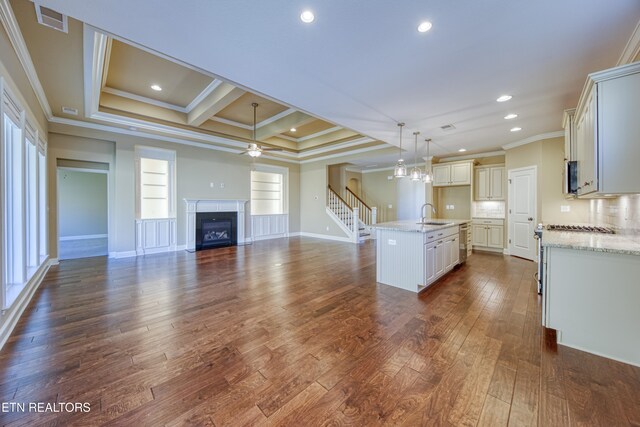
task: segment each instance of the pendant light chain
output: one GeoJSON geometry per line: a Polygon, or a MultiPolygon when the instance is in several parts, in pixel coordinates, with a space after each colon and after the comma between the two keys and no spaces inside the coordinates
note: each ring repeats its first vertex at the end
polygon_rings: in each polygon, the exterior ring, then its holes
{"type": "Polygon", "coordinates": [[[411,171],[410,176],[412,181],[420,181],[422,178],[422,172],[420,168],[418,167],[417,156],[417,150],[418,144],[417,146],[417,141],[418,135],[421,133],[418,131],[413,132],[414,138],[414,166],[411,171]]]}
{"type": "Polygon", "coordinates": [[[405,124],[405,123],[401,122],[396,125],[400,127],[400,132],[399,151],[400,157],[394,169],[394,176],[397,178],[404,178],[407,174],[406,167],[402,158],[402,130],[405,124]]]}

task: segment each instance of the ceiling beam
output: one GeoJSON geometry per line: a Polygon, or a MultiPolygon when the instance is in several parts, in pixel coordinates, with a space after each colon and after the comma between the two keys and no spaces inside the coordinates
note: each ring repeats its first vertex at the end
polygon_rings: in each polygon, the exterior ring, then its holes
{"type": "Polygon", "coordinates": [[[198,104],[189,111],[187,118],[187,123],[192,126],[199,126],[217,113],[225,108],[245,93],[244,90],[225,82],[221,82],[216,88],[198,104]]]}
{"type": "Polygon", "coordinates": [[[256,132],[256,140],[263,140],[268,138],[288,131],[292,128],[301,126],[312,121],[317,120],[316,118],[299,111],[292,111],[291,113],[269,123],[259,127],[256,132]]]}

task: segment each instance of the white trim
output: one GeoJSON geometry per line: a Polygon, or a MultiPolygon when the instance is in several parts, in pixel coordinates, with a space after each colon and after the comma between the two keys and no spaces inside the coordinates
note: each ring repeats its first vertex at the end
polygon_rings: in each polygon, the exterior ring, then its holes
{"type": "Polygon", "coordinates": [[[136,101],[179,112],[183,113],[187,113],[187,108],[176,105],[157,100],[143,96],[135,94],[106,86],[102,88],[102,92],[125,98],[136,101]]]}
{"type": "Polygon", "coordinates": [[[517,141],[503,145],[502,144],[502,149],[507,150],[542,140],[560,137],[564,137],[564,130],[550,132],[536,135],[517,141]]]}
{"type": "MultiPolygon", "coordinates": [[[[138,130],[134,131],[117,127],[72,119],[57,117],[53,117],[51,122],[56,123],[84,128],[127,135],[143,138],[147,138],[184,145],[238,154],[242,151],[236,149],[204,143],[170,137],[153,133],[149,133],[138,130]]],[[[289,163],[299,164],[299,161],[265,155],[263,155],[259,158],[289,163]]]]}
{"type": "Polygon", "coordinates": [[[98,112],[99,106],[99,100],[103,78],[104,65],[108,42],[108,36],[96,30],[87,24],[83,24],[83,52],[84,96],[84,113],[86,118],[92,118],[94,114],[98,112]]]}
{"type": "Polygon", "coordinates": [[[39,79],[25,42],[8,0],[0,0],[0,19],[6,30],[10,40],[11,44],[15,51],[46,117],[50,119],[53,115],[51,108],[39,79]]]}
{"type": "Polygon", "coordinates": [[[503,156],[507,153],[502,150],[494,151],[475,154],[471,154],[462,156],[453,156],[444,158],[440,158],[439,162],[448,162],[462,160],[470,160],[480,158],[492,157],[497,156],[503,156]]]}
{"type": "Polygon", "coordinates": [[[360,137],[360,138],[329,146],[317,148],[312,148],[304,152],[304,156],[309,156],[326,152],[331,151],[347,148],[364,144],[377,141],[373,139],[368,137],[360,137]]]}
{"type": "Polygon", "coordinates": [[[325,160],[333,158],[344,157],[356,154],[372,151],[389,148],[390,147],[386,144],[381,145],[359,149],[354,150],[347,152],[333,154],[305,160],[302,160],[298,163],[305,164],[325,160]]]}
{"type": "Polygon", "coordinates": [[[346,237],[335,236],[329,235],[320,234],[304,232],[300,232],[298,233],[291,233],[290,236],[295,236],[315,238],[334,241],[344,242],[349,243],[353,243],[351,239],[346,237]]]}
{"type": "Polygon", "coordinates": [[[560,341],[561,337],[561,331],[557,330],[558,335],[557,337],[558,341],[557,344],[567,347],[582,351],[587,353],[596,355],[601,357],[620,362],[634,366],[640,367],[640,365],[635,361],[630,361],[625,359],[619,358],[606,354],[599,352],[594,351],[591,349],[587,349],[579,346],[573,345],[568,344],[560,341]]]}
{"type": "Polygon", "coordinates": [[[211,116],[208,120],[210,120],[229,125],[237,127],[248,130],[252,130],[253,129],[251,125],[246,125],[242,123],[231,120],[230,120],[215,116],[211,116]]]}
{"type": "Polygon", "coordinates": [[[54,262],[47,257],[26,285],[22,289],[10,308],[2,311],[2,321],[0,325],[0,349],[2,349],[17,324],[23,313],[29,304],[33,296],[39,287],[50,266],[58,263],[54,262]]]}
{"type": "Polygon", "coordinates": [[[281,233],[279,234],[275,234],[267,235],[256,237],[250,237],[253,242],[276,239],[285,238],[289,237],[289,233],[281,233]]]}
{"type": "Polygon", "coordinates": [[[131,250],[133,251],[112,252],[109,253],[109,258],[119,259],[121,258],[125,258],[136,257],[137,255],[136,250],[131,250]]]}
{"type": "Polygon", "coordinates": [[[198,105],[209,95],[220,85],[223,83],[221,80],[214,78],[210,84],[206,86],[204,90],[197,95],[184,109],[184,113],[189,113],[198,105]]]}
{"type": "Polygon", "coordinates": [[[296,139],[297,142],[301,142],[321,136],[327,134],[335,132],[344,129],[344,128],[340,126],[336,126],[325,130],[296,139]]]}
{"type": "MultiPolygon", "coordinates": [[[[365,173],[371,173],[385,171],[390,170],[394,170],[394,166],[387,166],[389,167],[384,167],[380,168],[361,170],[360,172],[364,174],[365,173]]],[[[424,166],[424,163],[405,163],[405,166],[408,168],[416,167],[417,166],[419,167],[424,166]]]]}
{"type": "Polygon", "coordinates": [[[66,236],[62,237],[64,236],[59,237],[59,241],[83,240],[93,239],[104,238],[108,238],[108,234],[94,234],[92,235],[86,235],[66,236]]]}
{"type": "Polygon", "coordinates": [[[258,129],[274,122],[280,119],[290,115],[297,112],[297,110],[292,108],[289,108],[289,109],[268,118],[256,124],[256,128],[258,129]]]}
{"type": "Polygon", "coordinates": [[[620,58],[618,60],[617,65],[622,65],[631,63],[636,56],[640,53],[640,21],[639,21],[621,54],[620,58]]]}

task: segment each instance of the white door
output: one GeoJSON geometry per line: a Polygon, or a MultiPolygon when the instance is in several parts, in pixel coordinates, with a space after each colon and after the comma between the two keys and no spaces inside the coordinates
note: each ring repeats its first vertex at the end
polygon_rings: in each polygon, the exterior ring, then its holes
{"type": "Polygon", "coordinates": [[[435,270],[436,252],[436,248],[434,244],[429,246],[425,245],[425,263],[426,281],[425,285],[432,283],[435,279],[435,270]]]}
{"type": "Polygon", "coordinates": [[[516,256],[532,260],[536,260],[537,254],[537,247],[536,242],[533,236],[536,222],[537,202],[537,185],[536,181],[537,171],[536,166],[529,167],[511,170],[508,171],[508,178],[509,200],[508,205],[509,231],[508,233],[510,254],[516,256]]]}

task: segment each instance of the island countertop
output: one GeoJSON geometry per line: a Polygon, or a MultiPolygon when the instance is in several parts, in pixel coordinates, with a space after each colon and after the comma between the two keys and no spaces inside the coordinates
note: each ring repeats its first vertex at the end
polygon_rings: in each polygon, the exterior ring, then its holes
{"type": "Polygon", "coordinates": [[[465,220],[443,219],[429,219],[426,221],[442,222],[441,224],[429,225],[419,224],[419,219],[414,220],[408,220],[387,222],[371,225],[370,228],[374,229],[407,232],[429,233],[430,232],[472,222],[471,219],[465,220]]]}

